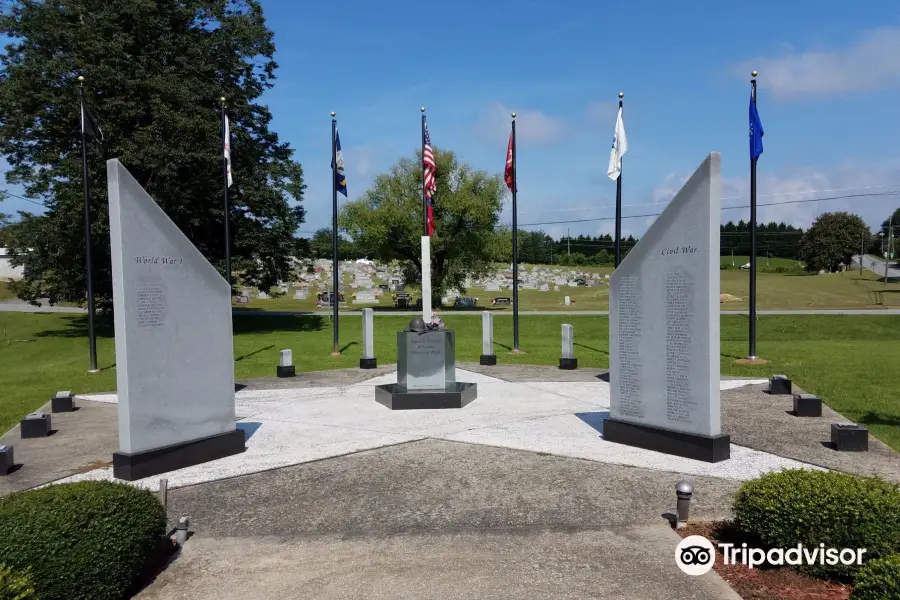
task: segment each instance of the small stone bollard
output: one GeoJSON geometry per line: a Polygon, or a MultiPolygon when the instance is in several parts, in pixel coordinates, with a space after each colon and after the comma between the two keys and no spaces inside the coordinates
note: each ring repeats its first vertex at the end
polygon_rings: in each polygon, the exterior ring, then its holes
{"type": "Polygon", "coordinates": [[[801,394],[795,393],[793,396],[793,411],[795,416],[800,417],[822,417],[822,401],[815,394],[801,394]]]}
{"type": "Polygon", "coordinates": [[[691,483],[683,480],[676,483],[676,494],[677,498],[676,513],[676,529],[681,529],[685,527],[689,519],[690,504],[693,491],[693,487],[691,483]]]}
{"type": "Polygon", "coordinates": [[[769,393],[772,395],[792,395],[792,385],[791,380],[784,375],[775,375],[770,379],[769,388],[769,393]]]}
{"type": "Polygon", "coordinates": [[[14,465],[14,460],[13,447],[8,445],[0,445],[0,476],[4,476],[7,475],[14,465]]]}
{"type": "Polygon", "coordinates": [[[480,365],[485,365],[492,366],[497,364],[496,356],[493,351],[493,314],[489,311],[482,311],[482,353],[480,357],[480,365]]]}
{"type": "Polygon", "coordinates": [[[363,308],[362,313],[363,326],[362,329],[363,353],[358,366],[362,369],[373,369],[377,367],[377,360],[374,353],[374,310],[371,308],[363,308]]]}
{"type": "Polygon", "coordinates": [[[46,437],[50,434],[51,428],[51,414],[36,412],[27,415],[20,421],[20,433],[22,439],[46,437]]]}
{"type": "Polygon", "coordinates": [[[559,368],[566,370],[573,370],[577,369],[577,359],[574,355],[574,333],[573,326],[569,324],[562,324],[562,355],[559,362],[559,368]]]}
{"type": "Polygon", "coordinates": [[[185,516],[180,517],[176,526],[175,541],[178,546],[183,546],[188,539],[189,517],[185,516]]]}
{"type": "Polygon", "coordinates": [[[295,377],[295,367],[292,362],[292,351],[289,349],[280,350],[280,355],[279,364],[276,370],[277,377],[282,378],[295,377]]]}
{"type": "Polygon", "coordinates": [[[71,391],[58,391],[55,396],[51,400],[51,413],[70,412],[74,412],[74,396],[71,391]]]}
{"type": "Polygon", "coordinates": [[[839,451],[862,452],[868,451],[868,433],[867,429],[855,424],[831,424],[831,441],[835,450],[839,451]]]}

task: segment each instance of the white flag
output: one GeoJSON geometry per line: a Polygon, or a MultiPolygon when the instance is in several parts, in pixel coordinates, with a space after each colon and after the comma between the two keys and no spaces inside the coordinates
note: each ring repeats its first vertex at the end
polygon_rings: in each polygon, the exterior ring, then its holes
{"type": "Polygon", "coordinates": [[[225,131],[224,152],[224,156],[226,160],[227,184],[229,188],[232,184],[231,158],[230,149],[230,134],[229,121],[227,115],[225,117],[225,131]]]}
{"type": "Polygon", "coordinates": [[[608,170],[608,175],[610,179],[615,180],[621,175],[622,158],[627,151],[627,142],[622,115],[622,107],[620,106],[618,112],[613,141],[610,156],[608,170]]]}

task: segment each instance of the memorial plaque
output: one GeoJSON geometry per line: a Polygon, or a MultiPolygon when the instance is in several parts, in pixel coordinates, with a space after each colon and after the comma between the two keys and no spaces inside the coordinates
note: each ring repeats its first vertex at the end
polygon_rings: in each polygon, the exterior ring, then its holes
{"type": "MultiPolygon", "coordinates": [[[[616,421],[706,438],[728,438],[721,435],[719,324],[719,295],[720,175],[720,154],[712,153],[691,177],[613,273],[610,280],[610,341],[611,431],[616,438],[616,421]]],[[[722,444],[720,440],[713,443],[721,460],[722,444]]],[[[674,446],[671,453],[682,454],[674,446]]]]}
{"type": "Polygon", "coordinates": [[[128,480],[155,473],[134,456],[167,447],[166,471],[204,455],[202,462],[224,455],[196,442],[219,435],[230,439],[211,443],[220,450],[231,444],[228,454],[243,450],[243,437],[237,450],[235,441],[241,432],[235,429],[234,383],[231,306],[231,288],[227,282],[115,158],[107,162],[118,398],[119,452],[114,457],[114,475],[128,480]],[[190,455],[172,459],[179,445],[191,445],[190,455]]]}
{"type": "Polygon", "coordinates": [[[410,390],[441,390],[455,383],[455,333],[450,330],[419,332],[398,332],[398,384],[410,390]]]}

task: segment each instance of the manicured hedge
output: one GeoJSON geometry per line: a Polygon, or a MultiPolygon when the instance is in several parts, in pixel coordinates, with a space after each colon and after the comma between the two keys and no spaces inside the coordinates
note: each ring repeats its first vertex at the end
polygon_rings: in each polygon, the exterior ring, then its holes
{"type": "Polygon", "coordinates": [[[850,598],[854,600],[895,600],[900,599],[900,553],[892,556],[870,561],[863,566],[858,573],[854,581],[854,588],[850,598]]]}
{"type": "Polygon", "coordinates": [[[79,482],[57,485],[13,494],[0,500],[0,562],[16,570],[32,568],[32,581],[39,600],[119,600],[128,594],[158,562],[166,525],[164,509],[152,493],[126,484],[107,482],[79,482]]]}
{"type": "Polygon", "coordinates": [[[31,577],[30,568],[23,571],[15,571],[1,564],[0,565],[0,600],[37,600],[31,581],[31,577]]]}
{"type": "MultiPolygon", "coordinates": [[[[811,549],[824,544],[826,548],[866,548],[865,560],[887,556],[900,550],[900,488],[877,478],[855,476],[842,473],[800,469],[793,469],[768,474],[744,483],[735,498],[733,509],[736,526],[760,545],[770,548],[794,548],[799,543],[811,549]]],[[[802,565],[799,570],[820,577],[852,576],[860,567],[840,564],[834,565],[802,565]]]]}

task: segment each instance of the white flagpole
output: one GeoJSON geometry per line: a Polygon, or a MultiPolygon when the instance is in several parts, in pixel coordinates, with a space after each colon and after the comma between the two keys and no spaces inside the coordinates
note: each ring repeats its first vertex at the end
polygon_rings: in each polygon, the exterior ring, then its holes
{"type": "Polygon", "coordinates": [[[431,282],[430,238],[428,235],[421,237],[421,253],[422,295],[422,304],[423,318],[426,324],[431,322],[432,316],[431,293],[432,289],[431,282]]]}

